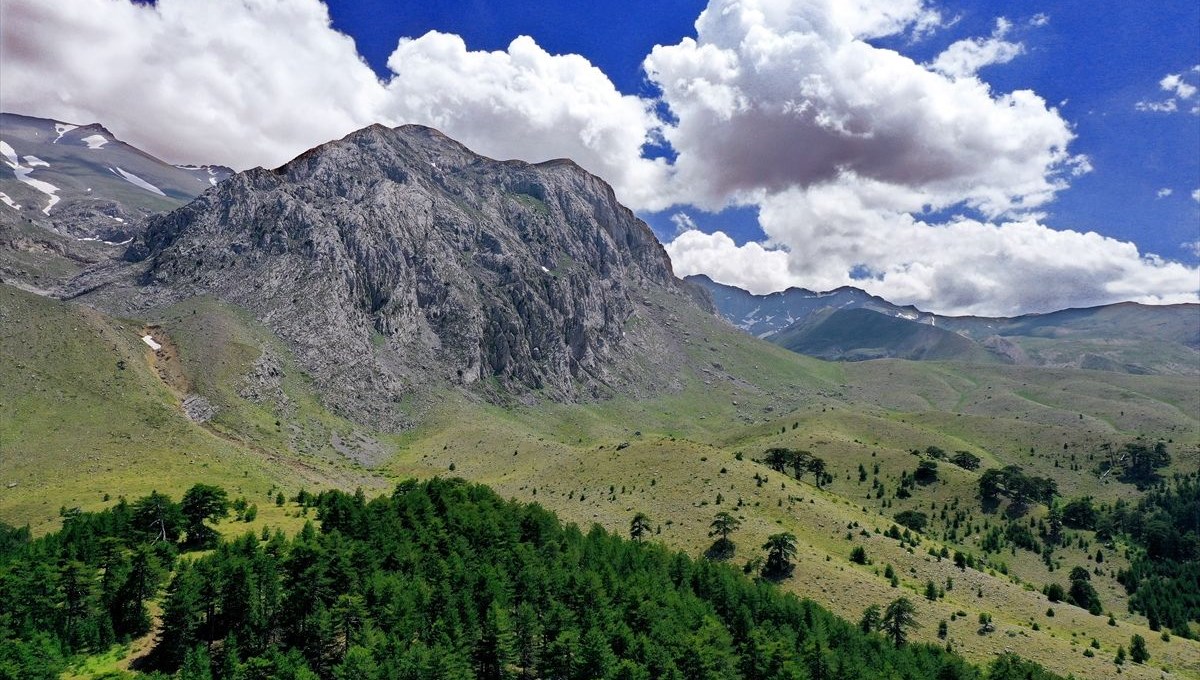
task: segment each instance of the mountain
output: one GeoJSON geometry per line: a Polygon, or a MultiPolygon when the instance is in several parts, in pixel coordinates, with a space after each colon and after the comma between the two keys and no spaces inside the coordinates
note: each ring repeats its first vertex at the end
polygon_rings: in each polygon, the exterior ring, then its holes
{"type": "Polygon", "coordinates": [[[141,229],[146,216],[179,207],[233,173],[223,166],[173,166],[119,140],[100,124],[76,125],[48,119],[0,112],[0,280],[42,293],[52,292],[86,268],[119,256],[125,246],[141,229]]]}
{"type": "Polygon", "coordinates": [[[997,357],[970,339],[951,331],[878,312],[864,307],[843,309],[825,309],[814,311],[805,319],[785,328],[769,337],[769,341],[796,352],[828,360],[861,360],[881,358],[898,358],[916,360],[996,361],[997,357]]]}
{"type": "Polygon", "coordinates": [[[710,292],[719,315],[742,330],[797,352],[829,360],[857,360],[883,358],[985,362],[1136,373],[1200,375],[1200,304],[1150,305],[1123,303],[1007,318],[999,317],[947,316],[927,313],[910,306],[900,306],[856,288],[844,287],[828,292],[815,292],[799,288],[758,296],[733,286],[717,283],[702,275],[686,279],[710,292]]]}
{"type": "Polygon", "coordinates": [[[827,310],[867,309],[897,318],[927,322],[934,316],[910,306],[899,306],[857,288],[843,287],[827,292],[819,292],[793,287],[783,291],[762,295],[756,295],[737,287],[719,283],[702,274],[689,276],[686,280],[707,290],[713,299],[719,314],[731,323],[754,336],[765,339],[797,323],[806,320],[812,313],[827,310]]]}
{"type": "Polygon", "coordinates": [[[232,170],[221,166],[173,166],[121,141],[100,124],[79,125],[8,113],[0,113],[0,154],[7,169],[0,172],[0,198],[4,212],[11,211],[61,233],[78,238],[124,241],[137,232],[131,223],[147,215],[178,207],[232,174],[232,170]]]}
{"type": "Polygon", "coordinates": [[[566,159],[537,164],[486,159],[434,130],[414,125],[391,129],[376,124],[305,153],[278,169],[241,172],[180,209],[150,219],[125,256],[133,262],[82,279],[75,294],[96,303],[131,313],[206,294],[247,310],[286,341],[340,413],[399,426],[407,420],[399,401],[452,384],[501,396],[510,393],[561,400],[652,391],[677,384],[678,342],[664,326],[665,309],[681,305],[700,310],[708,304],[705,295],[674,277],[668,257],[648,227],[617,202],[610,186],[566,159]]]}

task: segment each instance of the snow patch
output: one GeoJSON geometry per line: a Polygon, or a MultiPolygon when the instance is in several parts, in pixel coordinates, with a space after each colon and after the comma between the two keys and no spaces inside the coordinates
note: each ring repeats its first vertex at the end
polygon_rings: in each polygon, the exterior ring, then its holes
{"type": "Polygon", "coordinates": [[[0,156],[3,156],[6,162],[13,167],[19,165],[19,159],[14,149],[4,141],[0,140],[0,156]]]}
{"type": "Polygon", "coordinates": [[[98,242],[114,246],[127,245],[133,241],[133,236],[124,241],[120,242],[116,242],[104,240],[98,237],[81,237],[76,240],[87,242],[98,242]]]}
{"type": "Polygon", "coordinates": [[[141,178],[118,167],[108,169],[130,183],[143,189],[164,197],[166,196],[159,188],[141,178]]]}
{"type": "Polygon", "coordinates": [[[28,177],[34,171],[33,167],[22,166],[18,156],[13,148],[5,142],[0,141],[0,156],[4,157],[6,163],[13,171],[17,180],[26,184],[49,197],[48,205],[41,211],[48,216],[51,209],[60,199],[55,193],[60,189],[51,183],[28,177]]]}
{"type": "Polygon", "coordinates": [[[106,145],[110,140],[99,134],[95,134],[82,138],[82,141],[92,150],[100,149],[106,145]]]}
{"type": "Polygon", "coordinates": [[[68,132],[77,128],[79,126],[61,123],[56,123],[54,127],[58,136],[51,143],[57,143],[62,136],[68,132]]]}
{"type": "Polygon", "coordinates": [[[141,338],[143,342],[155,351],[159,351],[162,347],[159,343],[157,343],[151,335],[146,335],[141,338]]]}
{"type": "Polygon", "coordinates": [[[50,167],[49,163],[35,156],[31,155],[24,156],[25,163],[30,167],[36,167],[41,166],[46,167],[50,167]]]}
{"type": "Polygon", "coordinates": [[[13,201],[13,199],[6,194],[0,191],[0,201],[7,205],[11,208],[15,210],[20,210],[21,206],[13,201]]]}
{"type": "Polygon", "coordinates": [[[544,266],[541,266],[541,270],[545,273],[550,273],[550,270],[544,266]]]}

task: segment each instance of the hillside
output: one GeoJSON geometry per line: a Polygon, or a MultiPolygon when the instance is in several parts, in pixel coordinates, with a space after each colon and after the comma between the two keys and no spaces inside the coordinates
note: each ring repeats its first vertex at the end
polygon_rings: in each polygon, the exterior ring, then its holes
{"type": "Polygon", "coordinates": [[[232,174],[230,169],[218,166],[173,166],[119,140],[100,124],[79,125],[9,113],[0,113],[0,152],[7,170],[0,172],[0,201],[4,203],[2,214],[15,215],[69,236],[123,243],[139,231],[135,222],[148,215],[180,206],[232,174]]]}
{"type": "Polygon", "coordinates": [[[915,360],[951,360],[981,362],[998,361],[998,357],[967,338],[948,330],[888,315],[864,308],[822,310],[770,336],[770,341],[789,350],[827,360],[861,360],[883,358],[895,358],[915,360]]]}
{"type": "MultiPolygon", "coordinates": [[[[503,678],[519,676],[588,680],[604,678],[718,678],[730,680],[839,674],[864,679],[1053,680],[1054,676],[1009,654],[996,658],[984,672],[936,645],[905,644],[914,622],[897,616],[883,632],[862,631],[818,606],[741,577],[733,568],[642,543],[640,534],[626,541],[593,526],[586,534],[537,506],[504,501],[488,489],[454,480],[404,481],[388,496],[370,500],[336,491],[298,497],[304,513],[315,507],[321,533],[310,522],[296,537],[247,535],[229,542],[197,539],[211,530],[206,521],[228,512],[229,498],[222,488],[197,483],[179,504],[163,496],[138,498],[129,505],[97,514],[76,514],[62,533],[33,541],[0,525],[0,592],[12,606],[11,638],[0,627],[0,671],[18,671],[31,680],[57,677],[65,665],[62,652],[99,647],[151,634],[154,625],[145,591],[158,589],[172,566],[160,630],[151,650],[136,659],[137,668],[179,673],[182,678],[249,675],[276,678],[503,678]],[[51,581],[60,583],[70,607],[65,611],[30,595],[34,588],[27,574],[43,573],[57,560],[74,560],[51,581]],[[157,538],[138,524],[158,511],[171,518],[157,538]],[[78,585],[104,570],[101,592],[78,594],[78,585]],[[207,498],[213,510],[200,514],[191,509],[196,499],[207,498]],[[174,552],[216,548],[206,555],[175,558],[174,552]]],[[[911,602],[898,597],[889,608],[899,610],[911,602]]]]}

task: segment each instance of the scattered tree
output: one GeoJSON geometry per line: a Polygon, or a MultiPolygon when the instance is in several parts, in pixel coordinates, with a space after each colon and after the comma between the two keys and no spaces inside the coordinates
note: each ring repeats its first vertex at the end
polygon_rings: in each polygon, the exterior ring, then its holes
{"type": "Polygon", "coordinates": [[[797,544],[796,537],[788,531],[770,535],[763,547],[767,552],[767,558],[762,570],[762,575],[766,578],[772,580],[780,580],[791,575],[794,567],[791,560],[797,555],[797,544]]]}
{"type": "Polygon", "coordinates": [[[639,542],[643,540],[645,535],[651,531],[651,526],[650,519],[643,513],[637,512],[630,523],[629,535],[634,542],[639,542]]]}
{"type": "Polygon", "coordinates": [[[709,537],[717,537],[717,539],[709,549],[708,554],[711,559],[727,559],[733,556],[735,549],[734,543],[728,537],[741,526],[741,522],[737,517],[726,511],[716,513],[710,525],[709,537]]]}
{"type": "Polygon", "coordinates": [[[218,536],[216,531],[207,525],[208,521],[222,518],[228,515],[230,504],[223,488],[200,483],[195,485],[185,493],[179,508],[186,521],[187,545],[196,548],[206,548],[212,545],[218,536]]]}
{"type": "Polygon", "coordinates": [[[887,607],[881,621],[881,628],[888,640],[892,642],[895,647],[899,648],[907,642],[909,629],[920,627],[915,618],[916,608],[914,604],[906,598],[902,597],[891,602],[887,607]]]}
{"type": "Polygon", "coordinates": [[[1146,646],[1146,641],[1141,635],[1136,634],[1131,637],[1130,652],[1130,658],[1135,663],[1142,664],[1149,660],[1150,656],[1146,646]]]}

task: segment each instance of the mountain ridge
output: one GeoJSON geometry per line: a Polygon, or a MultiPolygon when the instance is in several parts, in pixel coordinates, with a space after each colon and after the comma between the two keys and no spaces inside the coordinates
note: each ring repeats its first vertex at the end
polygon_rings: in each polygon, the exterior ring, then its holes
{"type": "Polygon", "coordinates": [[[1081,368],[1136,373],[1171,373],[1200,376],[1200,304],[1147,305],[1130,301],[1009,317],[951,316],[926,312],[911,306],[899,306],[855,287],[843,286],[832,291],[816,292],[798,287],[759,296],[698,274],[686,279],[709,290],[721,316],[746,332],[796,351],[829,360],[856,360],[879,358],[929,359],[925,351],[931,342],[951,343],[937,332],[908,327],[921,326],[958,335],[969,342],[948,355],[936,351],[936,358],[1081,368]],[[879,345],[879,335],[895,338],[925,335],[926,341],[910,347],[879,345]],[[862,315],[815,316],[827,310],[866,309],[887,319],[870,320],[862,315]],[[854,341],[850,336],[854,324],[869,323],[875,331],[854,341]]]}

